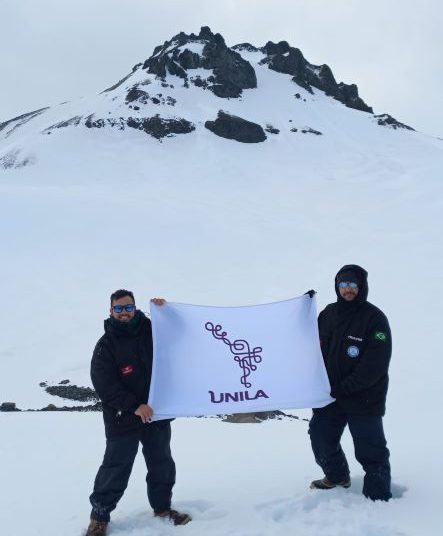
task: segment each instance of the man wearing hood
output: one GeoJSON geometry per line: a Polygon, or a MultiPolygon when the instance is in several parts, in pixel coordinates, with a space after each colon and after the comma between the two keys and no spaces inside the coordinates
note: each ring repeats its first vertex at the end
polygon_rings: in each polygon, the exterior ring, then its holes
{"type": "MultiPolygon", "coordinates": [[[[126,489],[140,442],[147,467],[146,477],[148,498],[155,516],[169,520],[176,525],[183,525],[191,520],[190,516],[171,509],[172,488],[175,482],[175,465],[170,451],[171,428],[169,420],[149,422],[154,412],[147,403],[152,370],[152,340],[151,321],[136,307],[133,293],[126,290],[118,290],[111,295],[110,317],[104,322],[105,333],[96,344],[91,363],[91,378],[95,389],[102,402],[106,439],[105,455],[96,477],[90,500],[92,505],[91,518],[86,536],[105,536],[112,512],[126,489]]],[[[153,299],[157,305],[163,305],[164,299],[153,299]]]]}
{"type": "Polygon", "coordinates": [[[349,467],[340,443],[344,427],[348,425],[355,446],[355,456],[365,471],[363,494],[373,500],[388,500],[392,497],[390,488],[391,482],[389,456],[382,424],[388,387],[388,369],[392,347],[389,323],[382,311],[367,301],[368,291],[367,272],[358,265],[346,265],[335,276],[336,303],[329,304],[320,314],[318,320],[321,347],[331,387],[331,395],[336,401],[323,408],[314,409],[309,428],[312,447],[316,461],[326,476],[311,483],[311,488],[316,489],[348,488],[351,484],[349,467]]]}

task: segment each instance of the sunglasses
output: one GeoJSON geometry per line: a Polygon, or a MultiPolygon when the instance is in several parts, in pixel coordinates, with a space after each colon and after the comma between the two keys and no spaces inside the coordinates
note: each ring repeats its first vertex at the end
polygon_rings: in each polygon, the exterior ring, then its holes
{"type": "Polygon", "coordinates": [[[116,313],[118,314],[122,312],[123,310],[128,313],[130,313],[134,311],[136,307],[135,304],[128,304],[126,305],[116,305],[112,306],[112,310],[116,313]]]}
{"type": "Polygon", "coordinates": [[[338,287],[341,288],[349,287],[353,289],[359,288],[357,284],[353,282],[344,281],[338,283],[338,287]]]}

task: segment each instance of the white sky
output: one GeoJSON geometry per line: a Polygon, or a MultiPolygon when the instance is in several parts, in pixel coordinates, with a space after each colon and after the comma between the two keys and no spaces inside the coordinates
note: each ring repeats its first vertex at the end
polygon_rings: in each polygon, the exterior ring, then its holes
{"type": "Polygon", "coordinates": [[[443,3],[439,0],[293,0],[168,0],[162,3],[151,0],[0,0],[0,121],[34,109],[97,92],[111,85],[131,70],[132,66],[150,56],[154,47],[181,31],[198,33],[201,25],[209,25],[214,32],[221,32],[229,46],[246,40],[260,47],[268,40],[285,40],[299,48],[310,62],[318,64],[328,63],[338,82],[357,83],[361,97],[379,113],[386,112],[426,133],[443,137],[443,111],[441,95],[443,81],[442,44],[443,3]]]}

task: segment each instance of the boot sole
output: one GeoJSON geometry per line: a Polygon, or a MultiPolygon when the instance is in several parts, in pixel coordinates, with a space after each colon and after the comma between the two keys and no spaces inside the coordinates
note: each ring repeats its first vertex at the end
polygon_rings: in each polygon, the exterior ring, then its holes
{"type": "Polygon", "coordinates": [[[327,487],[329,486],[318,486],[312,483],[310,485],[310,489],[327,490],[333,489],[339,487],[346,489],[350,488],[351,484],[352,483],[341,484],[337,484],[327,487]]]}

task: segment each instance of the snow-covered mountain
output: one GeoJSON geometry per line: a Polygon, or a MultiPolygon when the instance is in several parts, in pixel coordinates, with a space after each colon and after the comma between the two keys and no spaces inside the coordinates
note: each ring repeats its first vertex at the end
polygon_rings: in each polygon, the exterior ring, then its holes
{"type": "MultiPolygon", "coordinates": [[[[358,262],[369,271],[369,298],[390,318],[394,345],[385,429],[391,454],[395,499],[387,504],[374,504],[361,498],[362,470],[353,459],[349,435],[343,438],[354,478],[351,491],[308,492],[309,480],[320,475],[312,457],[304,420],[276,421],[258,425],[229,425],[213,419],[178,420],[174,425],[174,452],[179,474],[173,504],[192,513],[194,521],[182,529],[191,535],[277,536],[295,533],[310,536],[438,536],[440,528],[442,434],[439,429],[442,376],[440,333],[443,292],[442,216],[443,212],[443,141],[409,129],[387,115],[375,116],[352,85],[336,83],[329,67],[312,65],[288,43],[226,46],[222,37],[203,27],[198,35],[179,34],[161,46],[118,83],[98,95],[36,111],[0,124],[0,224],[2,303],[0,310],[0,402],[14,402],[22,409],[74,404],[45,392],[45,386],[90,385],[89,361],[109,308],[109,294],[120,287],[134,290],[138,306],[146,312],[153,295],[179,302],[218,305],[242,305],[278,301],[316,288],[320,307],[334,300],[333,278],[339,266],[358,262]]],[[[0,522],[1,533],[25,536],[81,535],[89,515],[88,497],[104,444],[100,414],[20,413],[0,413],[2,436],[0,463],[2,482],[0,522]]],[[[177,528],[164,526],[150,516],[144,495],[144,470],[139,459],[127,492],[114,517],[110,535],[175,534],[177,528]]]]}
{"type": "MultiPolygon", "coordinates": [[[[347,137],[362,136],[383,138],[379,127],[413,130],[386,114],[374,115],[371,108],[360,98],[356,84],[337,83],[328,65],[313,65],[306,60],[301,51],[285,42],[267,44],[258,48],[246,42],[229,48],[220,34],[213,34],[208,27],[203,27],[198,35],[181,33],[155,48],[151,57],[133,67],[132,71],[117,83],[95,96],[33,111],[0,124],[0,167],[8,169],[34,164],[54,163],[56,153],[61,165],[69,162],[69,156],[77,158],[78,152],[92,168],[101,154],[95,150],[92,156],[85,147],[92,140],[104,140],[108,134],[114,140],[143,143],[147,152],[154,141],[187,135],[194,144],[202,137],[209,139],[214,135],[244,143],[282,143],[296,151],[297,145],[306,144],[318,150],[324,144],[328,145],[341,134],[347,137]],[[71,155],[64,154],[59,149],[60,139],[73,143],[71,155]],[[328,139],[324,142],[314,139],[322,135],[328,139]],[[314,138],[306,143],[303,137],[314,138]]],[[[128,148],[124,155],[118,154],[119,161],[132,165],[136,152],[128,148]]]]}

